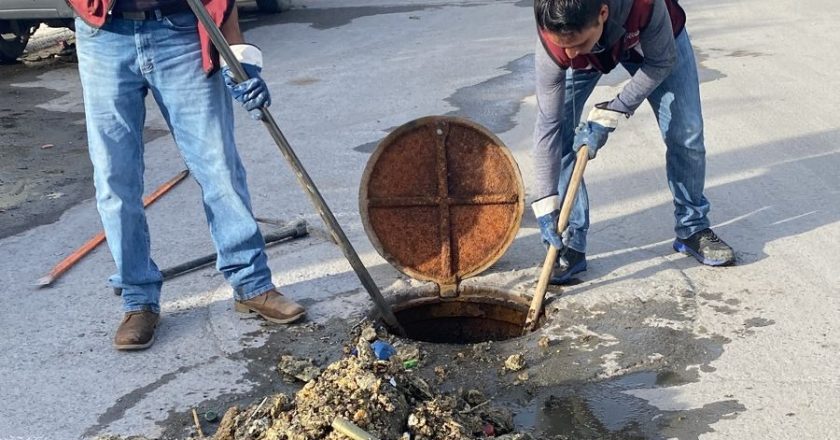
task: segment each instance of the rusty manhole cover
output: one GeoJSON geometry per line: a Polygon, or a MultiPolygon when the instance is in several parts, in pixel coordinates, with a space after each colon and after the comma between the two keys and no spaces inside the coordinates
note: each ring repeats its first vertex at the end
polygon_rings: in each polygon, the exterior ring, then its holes
{"type": "Polygon", "coordinates": [[[524,205],[524,189],[518,167],[509,151],[497,137],[476,123],[458,117],[425,117],[400,126],[380,143],[367,164],[361,183],[360,210],[365,229],[377,251],[400,271],[416,279],[433,281],[442,286],[455,286],[460,280],[481,272],[499,259],[517,234],[524,205]]]}

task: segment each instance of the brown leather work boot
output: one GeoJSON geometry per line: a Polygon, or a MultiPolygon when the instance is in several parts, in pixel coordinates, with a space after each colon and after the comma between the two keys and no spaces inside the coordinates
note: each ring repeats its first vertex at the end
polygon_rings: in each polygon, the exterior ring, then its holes
{"type": "Polygon", "coordinates": [[[235,301],[235,311],[243,313],[255,312],[265,319],[271,322],[281,324],[291,323],[301,318],[305,315],[305,310],[302,306],[291,300],[286,298],[281,294],[275,290],[271,290],[265,293],[246,301],[235,301]]]}
{"type": "Polygon", "coordinates": [[[159,314],[148,311],[135,311],[126,313],[115,334],[114,345],[117,350],[141,350],[150,347],[154,341],[154,335],[156,327],[159,321],[159,314]]]}

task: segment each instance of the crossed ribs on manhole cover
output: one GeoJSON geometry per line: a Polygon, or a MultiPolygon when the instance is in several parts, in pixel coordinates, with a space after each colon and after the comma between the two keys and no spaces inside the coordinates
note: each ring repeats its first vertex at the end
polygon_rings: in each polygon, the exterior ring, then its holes
{"type": "Polygon", "coordinates": [[[524,205],[524,189],[518,167],[510,152],[498,138],[480,125],[462,118],[433,116],[412,121],[398,128],[381,142],[369,160],[362,179],[360,193],[360,210],[365,229],[377,251],[399,270],[413,278],[435,282],[442,286],[456,285],[460,280],[481,272],[499,259],[517,234],[524,205]]]}

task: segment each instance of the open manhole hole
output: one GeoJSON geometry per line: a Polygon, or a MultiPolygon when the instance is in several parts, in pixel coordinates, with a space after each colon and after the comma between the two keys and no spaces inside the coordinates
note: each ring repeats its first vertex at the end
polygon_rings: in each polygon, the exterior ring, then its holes
{"type": "Polygon", "coordinates": [[[457,298],[422,297],[403,301],[395,305],[393,309],[396,316],[409,338],[427,342],[461,344],[505,340],[521,336],[529,305],[521,296],[497,290],[481,288],[473,288],[462,292],[457,298]]]}
{"type": "Polygon", "coordinates": [[[412,278],[435,283],[436,287],[431,295],[407,292],[406,298],[393,304],[394,313],[410,338],[431,342],[466,343],[508,339],[521,335],[529,304],[517,294],[490,288],[462,287],[460,281],[481,273],[500,258],[516,236],[524,208],[524,188],[518,166],[509,151],[496,136],[476,123],[462,118],[433,116],[414,120],[396,129],[379,144],[369,160],[362,178],[359,201],[363,225],[374,247],[391,265],[412,278]]]}

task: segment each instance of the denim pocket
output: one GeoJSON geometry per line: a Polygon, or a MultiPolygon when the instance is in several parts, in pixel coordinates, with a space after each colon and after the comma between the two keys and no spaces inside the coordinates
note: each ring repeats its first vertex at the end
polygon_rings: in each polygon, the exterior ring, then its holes
{"type": "Polygon", "coordinates": [[[163,17],[162,22],[168,28],[175,31],[187,31],[194,32],[197,28],[197,17],[191,12],[181,12],[163,17]]]}
{"type": "Polygon", "coordinates": [[[100,30],[100,28],[96,28],[89,25],[83,20],[79,17],[76,17],[74,21],[74,29],[76,34],[78,35],[80,34],[85,37],[92,37],[96,35],[100,30]]]}

